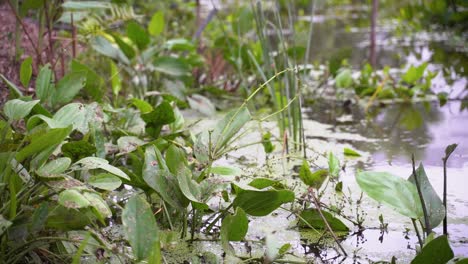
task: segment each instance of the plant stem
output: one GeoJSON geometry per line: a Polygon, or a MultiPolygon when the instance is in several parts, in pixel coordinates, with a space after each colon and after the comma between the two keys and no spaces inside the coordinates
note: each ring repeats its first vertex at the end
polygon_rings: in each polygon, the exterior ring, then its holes
{"type": "Polygon", "coordinates": [[[415,165],[414,154],[412,154],[412,166],[413,174],[418,193],[422,206],[424,217],[425,227],[425,231],[427,236],[431,233],[431,229],[430,225],[429,216],[427,212],[427,209],[425,204],[423,195],[422,193],[420,184],[416,174],[415,165]]]}
{"type": "Polygon", "coordinates": [[[443,160],[443,172],[444,176],[443,193],[443,203],[445,212],[445,216],[443,220],[443,233],[444,235],[448,235],[448,230],[447,225],[448,227],[447,218],[447,167],[447,157],[445,157],[441,160],[443,160]]]}
{"type": "Polygon", "coordinates": [[[417,229],[417,225],[415,219],[411,219],[416,233],[419,243],[422,249],[423,245],[423,243],[418,227],[417,229]]]}
{"type": "Polygon", "coordinates": [[[326,219],[323,214],[320,207],[320,203],[316,197],[314,191],[312,187],[310,187],[309,190],[310,194],[313,199],[313,201],[318,211],[328,230],[331,234],[333,238],[345,256],[347,256],[347,254],[346,252],[339,241],[336,235],[333,231],[331,227],[326,219]]]}

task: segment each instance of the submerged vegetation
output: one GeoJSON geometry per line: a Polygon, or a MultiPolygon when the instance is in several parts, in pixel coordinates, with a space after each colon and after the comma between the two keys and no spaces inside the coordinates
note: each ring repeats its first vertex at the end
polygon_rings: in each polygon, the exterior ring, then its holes
{"type": "MultiPolygon", "coordinates": [[[[421,102],[428,107],[434,99],[442,106],[450,101],[461,100],[460,110],[466,109],[466,86],[454,95],[450,89],[438,89],[433,82],[445,74],[429,62],[401,65],[381,65],[365,57],[356,67],[346,50],[318,56],[314,54],[316,17],[346,17],[373,10],[368,2],[355,6],[353,1],[248,1],[205,10],[211,4],[203,1],[29,1],[7,0],[1,3],[15,22],[9,45],[15,45],[11,66],[16,73],[0,72],[3,87],[0,120],[0,260],[5,263],[291,263],[361,261],[399,262],[400,256],[371,258],[343,244],[347,236],[361,236],[368,230],[379,229],[381,241],[392,225],[384,215],[371,215],[368,205],[369,197],[410,219],[417,243],[408,245],[411,263],[464,263],[468,260],[454,254],[449,239],[450,194],[447,189],[449,157],[457,150],[457,144],[447,146],[443,160],[443,196],[439,197],[422,164],[416,168],[414,155],[405,180],[388,172],[371,172],[367,164],[370,154],[351,145],[330,147],[326,141],[315,144],[307,132],[309,123],[305,114],[308,107],[321,104],[330,109],[338,105],[348,112],[356,105],[363,120],[375,120],[380,107],[391,104],[411,105],[421,102]],[[280,228],[299,231],[294,239],[277,238],[280,228]],[[351,189],[346,174],[353,170],[359,188],[351,189]],[[379,227],[368,226],[369,218],[379,219],[379,227]],[[435,229],[442,224],[442,233],[435,229]]],[[[406,26],[392,29],[401,33],[410,30],[447,30],[466,41],[466,5],[461,1],[434,1],[400,5],[398,20],[405,21],[406,26]]],[[[411,107],[408,115],[399,114],[393,126],[399,122],[408,130],[418,128],[423,121],[423,113],[411,107]]],[[[328,130],[320,130],[320,123],[311,123],[318,137],[327,137],[328,130]]],[[[381,21],[393,21],[394,16],[384,13],[381,21]]],[[[453,69],[452,77],[467,73],[453,69]]],[[[372,0],[387,6],[392,2],[372,0]]],[[[461,53],[466,58],[466,45],[461,53]]]]}

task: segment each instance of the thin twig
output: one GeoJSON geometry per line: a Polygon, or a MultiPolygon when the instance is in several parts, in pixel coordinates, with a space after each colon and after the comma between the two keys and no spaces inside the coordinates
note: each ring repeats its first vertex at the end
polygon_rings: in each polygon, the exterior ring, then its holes
{"type": "Polygon", "coordinates": [[[336,235],[333,231],[331,227],[326,219],[323,214],[320,207],[320,203],[316,197],[314,191],[312,187],[311,188],[310,186],[309,191],[313,199],[313,201],[319,213],[327,228],[331,234],[333,238],[341,250],[343,252],[344,256],[348,256],[348,255],[342,246],[338,239],[336,235]]]}

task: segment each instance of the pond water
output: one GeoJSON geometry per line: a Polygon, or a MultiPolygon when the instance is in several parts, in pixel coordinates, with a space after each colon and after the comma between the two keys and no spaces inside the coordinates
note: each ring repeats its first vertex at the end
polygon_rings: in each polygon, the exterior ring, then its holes
{"type": "MultiPolygon", "coordinates": [[[[443,179],[442,156],[447,145],[457,142],[458,146],[448,163],[448,229],[450,242],[456,256],[468,256],[468,160],[468,119],[467,102],[454,99],[466,96],[468,57],[467,45],[449,33],[416,33],[410,36],[398,36],[395,32],[396,25],[392,20],[379,24],[377,31],[377,67],[389,66],[400,68],[408,64],[418,65],[428,61],[428,69],[439,73],[433,82],[433,91],[447,91],[452,99],[442,108],[437,102],[401,103],[375,107],[366,114],[361,106],[355,105],[345,107],[339,102],[318,102],[313,105],[304,107],[303,112],[307,119],[304,124],[308,156],[316,158],[315,164],[321,167],[327,167],[327,161],[321,154],[333,151],[346,165],[340,179],[343,183],[343,189],[355,202],[361,194],[355,179],[356,170],[384,171],[406,178],[412,173],[411,155],[415,154],[416,163],[422,162],[431,183],[438,194],[442,197],[443,179]],[[363,155],[358,158],[343,157],[343,147],[353,148],[363,155]]],[[[262,256],[264,252],[263,243],[254,243],[269,235],[273,235],[279,244],[290,243],[295,255],[328,263],[365,263],[369,261],[389,260],[395,255],[400,263],[409,263],[414,256],[417,241],[411,221],[364,195],[360,208],[348,208],[348,213],[355,214],[356,210],[364,213],[366,230],[362,233],[353,231],[341,241],[349,257],[341,256],[333,246],[313,243],[304,232],[299,232],[295,225],[295,219],[288,211],[280,210],[270,216],[252,219],[247,237],[251,242],[234,244],[238,255],[262,256]],[[386,230],[379,230],[380,222],[378,218],[381,213],[388,226],[386,230]]],[[[355,12],[347,12],[345,16],[323,12],[314,16],[313,42],[310,60],[321,63],[333,56],[346,59],[357,70],[368,60],[369,40],[368,21],[363,23],[369,11],[355,8],[355,12]]],[[[285,165],[278,154],[266,160],[262,147],[257,145],[234,152],[231,157],[219,162],[239,165],[239,157],[243,164],[254,165],[244,170],[254,177],[265,176],[283,179],[289,183],[294,182],[290,166],[285,165]]],[[[208,248],[212,251],[222,253],[221,246],[215,242],[204,242],[199,245],[201,250],[208,248]]],[[[254,142],[261,138],[255,125],[251,125],[252,133],[243,141],[254,142]]],[[[261,124],[264,129],[278,135],[275,122],[261,124]]],[[[331,204],[339,202],[339,197],[329,195],[324,197],[324,201],[331,204]]],[[[299,36],[297,42],[305,42],[304,36],[299,36]]],[[[442,235],[441,226],[433,231],[442,235]]]]}

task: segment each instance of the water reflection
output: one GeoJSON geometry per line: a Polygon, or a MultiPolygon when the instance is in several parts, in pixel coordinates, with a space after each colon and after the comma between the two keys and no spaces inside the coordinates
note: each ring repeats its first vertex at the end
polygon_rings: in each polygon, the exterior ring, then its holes
{"type": "Polygon", "coordinates": [[[314,120],[333,125],[332,132],[347,132],[361,135],[367,138],[376,139],[376,142],[349,141],[357,149],[372,153],[374,165],[385,163],[407,164],[410,160],[411,154],[414,154],[417,160],[422,160],[428,165],[440,166],[445,147],[450,144],[455,143],[460,144],[455,154],[449,161],[449,166],[456,167],[467,166],[468,148],[468,131],[465,127],[468,123],[468,113],[464,111],[459,112],[461,101],[452,101],[443,107],[439,107],[437,103],[431,103],[397,104],[371,109],[369,115],[365,114],[362,108],[356,106],[348,108],[339,106],[330,107],[329,104],[322,104],[318,103],[305,111],[308,117],[314,120]]]}

